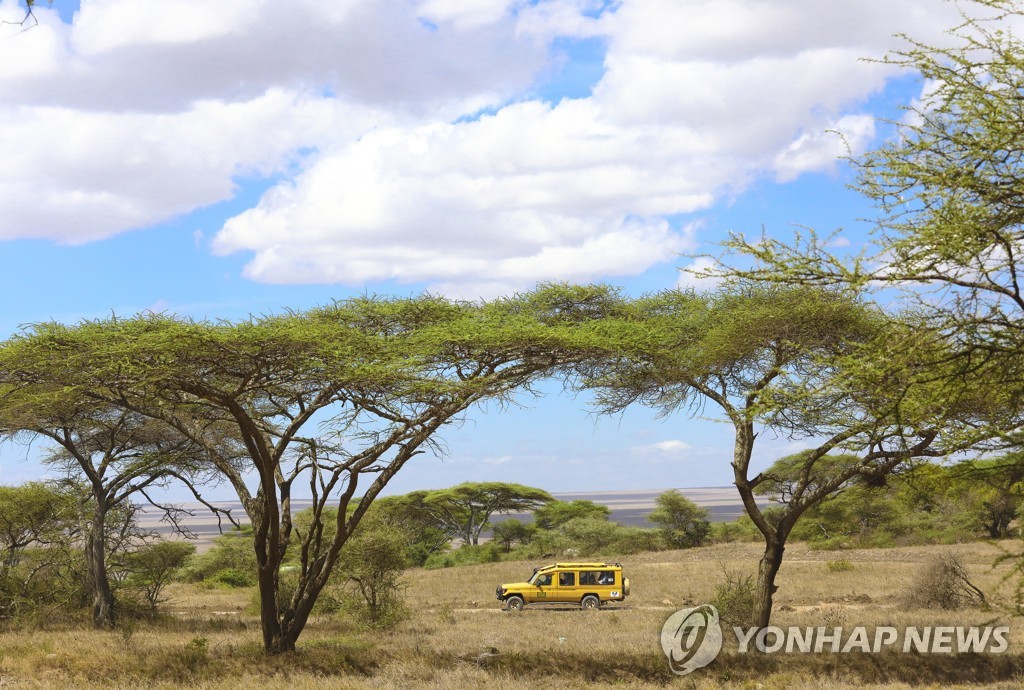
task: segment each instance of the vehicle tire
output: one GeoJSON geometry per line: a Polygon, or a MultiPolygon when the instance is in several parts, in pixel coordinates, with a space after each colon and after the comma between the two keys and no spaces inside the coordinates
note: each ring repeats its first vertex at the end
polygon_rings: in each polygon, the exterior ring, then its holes
{"type": "Polygon", "coordinates": [[[595,610],[600,608],[601,603],[599,597],[592,595],[585,595],[581,601],[581,608],[585,610],[595,610]]]}
{"type": "Polygon", "coordinates": [[[506,610],[517,612],[522,611],[525,606],[525,603],[522,597],[516,596],[511,596],[506,599],[505,606],[506,610]]]}

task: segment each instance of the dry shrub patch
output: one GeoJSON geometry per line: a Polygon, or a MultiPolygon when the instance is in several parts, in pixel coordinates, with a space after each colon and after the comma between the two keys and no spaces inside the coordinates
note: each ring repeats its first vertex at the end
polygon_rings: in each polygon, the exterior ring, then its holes
{"type": "Polygon", "coordinates": [[[933,556],[921,567],[917,576],[910,584],[904,596],[904,604],[909,608],[923,608],[949,610],[986,606],[987,601],[983,591],[972,582],[961,558],[955,553],[941,553],[933,556]]]}

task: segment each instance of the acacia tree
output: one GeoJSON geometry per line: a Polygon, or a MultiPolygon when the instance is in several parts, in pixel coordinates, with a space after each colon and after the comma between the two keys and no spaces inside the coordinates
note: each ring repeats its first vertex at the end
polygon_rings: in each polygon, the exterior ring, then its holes
{"type": "MultiPolygon", "coordinates": [[[[197,500],[205,503],[197,489],[197,480],[209,479],[209,472],[204,472],[202,448],[173,429],[140,414],[89,399],[73,388],[63,387],[58,380],[44,382],[28,372],[37,354],[32,347],[0,346],[0,379],[5,388],[0,398],[0,433],[9,436],[43,437],[53,443],[53,450],[42,460],[61,471],[69,486],[79,489],[79,512],[86,521],[83,538],[88,587],[92,600],[92,621],[97,628],[110,628],[116,624],[115,593],[109,577],[108,558],[111,551],[123,551],[124,529],[135,524],[131,516],[108,520],[113,511],[134,513],[133,500],[145,501],[160,511],[176,531],[184,532],[177,518],[190,512],[152,500],[152,489],[165,487],[169,481],[178,480],[190,489],[197,500]]],[[[227,511],[205,504],[219,514],[227,511]]]]}
{"type": "Polygon", "coordinates": [[[648,520],[658,525],[666,542],[673,548],[690,548],[702,545],[711,534],[710,512],[706,509],[696,505],[677,490],[670,490],[659,495],[655,502],[655,508],[648,516],[648,520]]]}
{"type": "MultiPolygon", "coordinates": [[[[729,252],[709,274],[802,285],[835,285],[872,289],[898,289],[919,314],[921,324],[948,338],[949,348],[944,355],[957,354],[959,367],[947,369],[951,375],[965,377],[995,358],[1004,372],[1003,384],[1019,391],[1013,402],[1020,404],[1019,382],[1024,345],[1024,301],[1019,264],[1024,245],[1024,115],[1024,43],[1010,27],[1024,17],[1024,6],[1017,0],[969,0],[961,24],[951,29],[949,45],[933,46],[904,35],[905,47],[888,55],[883,61],[917,72],[927,85],[920,99],[905,108],[906,116],[890,124],[897,131],[882,146],[850,161],[858,176],[854,186],[877,207],[876,226],[867,249],[857,257],[833,253],[829,238],[806,232],[789,239],[735,235],[725,244],[729,252]],[[755,260],[752,266],[741,265],[740,257],[755,260]]],[[[1017,443],[1013,428],[992,430],[1017,443]]]]}
{"type": "Polygon", "coordinates": [[[992,539],[1008,538],[1011,533],[1010,524],[1017,518],[1024,493],[1024,453],[1018,451],[992,458],[976,458],[963,461],[948,469],[946,490],[964,501],[973,513],[978,527],[983,528],[992,539]]]}
{"type": "Polygon", "coordinates": [[[271,653],[292,650],[338,558],[338,554],[386,483],[412,458],[435,447],[435,433],[480,400],[509,397],[578,352],[558,344],[556,324],[603,298],[606,289],[560,289],[485,305],[454,303],[431,297],[386,300],[354,299],[307,312],[260,318],[240,323],[204,323],[158,315],[90,322],[71,328],[49,323],[21,337],[19,345],[33,348],[40,358],[32,372],[41,378],[65,372],[90,397],[161,421],[203,448],[210,461],[234,488],[252,524],[264,646],[271,653]],[[300,487],[313,499],[308,529],[294,530],[291,508],[293,494],[300,487]],[[282,593],[278,573],[290,550],[298,551],[299,573],[294,590],[282,593]],[[245,449],[242,458],[223,455],[224,435],[245,449]],[[333,533],[325,536],[324,516],[335,518],[333,533]],[[361,490],[361,498],[352,510],[347,509],[361,490]]]}
{"type": "Polygon", "coordinates": [[[420,509],[432,518],[437,526],[454,536],[458,536],[467,544],[478,545],[481,532],[487,527],[493,514],[526,512],[555,501],[554,497],[544,490],[519,484],[499,482],[467,482],[456,486],[441,490],[410,492],[405,499],[415,502],[420,509]]]}
{"type": "Polygon", "coordinates": [[[882,476],[913,457],[943,455],[949,451],[956,420],[979,414],[998,404],[997,396],[956,406],[914,391],[921,383],[921,369],[906,357],[911,331],[897,329],[878,311],[839,291],[737,284],[710,295],[670,291],[626,305],[618,318],[605,320],[593,329],[594,337],[612,346],[608,356],[583,372],[582,386],[596,389],[599,408],[615,413],[636,402],[652,405],[666,415],[687,408],[696,413],[709,404],[716,406],[734,430],[731,463],[735,484],[746,511],[765,540],[765,548],[759,566],[753,624],[767,627],[786,541],[796,521],[808,509],[855,476],[882,476]],[[764,430],[813,443],[813,449],[804,455],[787,512],[781,516],[764,511],[755,499],[759,487],[778,478],[751,469],[755,440],[764,430]],[[858,459],[826,483],[815,479],[818,464],[833,451],[857,453],[858,459]]]}
{"type": "Polygon", "coordinates": [[[545,530],[557,529],[571,520],[579,519],[607,521],[612,513],[608,507],[588,500],[577,499],[572,501],[563,501],[557,500],[540,507],[533,511],[534,523],[538,529],[545,530]]]}

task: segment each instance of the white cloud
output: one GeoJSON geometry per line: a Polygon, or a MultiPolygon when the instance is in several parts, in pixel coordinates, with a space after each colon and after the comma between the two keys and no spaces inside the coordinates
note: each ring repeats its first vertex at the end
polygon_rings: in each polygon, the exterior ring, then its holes
{"type": "Polygon", "coordinates": [[[0,205],[0,238],[45,237],[72,244],[97,239],[151,224],[233,196],[233,178],[239,175],[267,175],[285,171],[298,147],[314,145],[336,130],[338,120],[367,125],[374,119],[371,112],[273,90],[256,99],[242,103],[198,102],[186,111],[169,116],[126,112],[84,112],[62,107],[21,107],[15,120],[0,127],[0,205]]]}
{"type": "Polygon", "coordinates": [[[802,134],[774,158],[774,167],[778,181],[787,183],[807,171],[831,170],[841,158],[862,153],[874,136],[874,119],[867,115],[851,115],[842,118],[826,130],[802,134]]]}
{"type": "MultiPolygon", "coordinates": [[[[248,0],[84,0],[72,26],[61,24],[56,12],[39,5],[39,27],[0,44],[0,231],[0,238],[43,237],[79,243],[154,224],[231,197],[241,177],[281,177],[255,206],[227,220],[209,245],[218,253],[252,253],[244,275],[268,283],[415,281],[458,295],[492,294],[552,278],[587,280],[639,273],[695,246],[676,216],[700,211],[765,175],[786,181],[806,172],[831,170],[842,147],[826,130],[841,129],[856,148],[874,136],[863,100],[883,87],[893,68],[858,59],[885,54],[900,29],[928,38],[952,23],[956,8],[924,0],[895,3],[872,0],[825,7],[811,0],[771,3],[758,0],[624,0],[606,5],[595,0],[403,0],[388,3],[248,0]],[[605,73],[590,97],[550,105],[527,97],[557,57],[551,43],[559,37],[596,37],[606,43],[605,73]]],[[[19,11],[14,0],[0,0],[0,17],[19,11]]]]}
{"type": "Polygon", "coordinates": [[[676,439],[671,439],[636,447],[633,449],[634,455],[649,455],[653,454],[660,455],[677,455],[684,451],[692,450],[692,446],[686,442],[676,439]]]}
{"type": "Polygon", "coordinates": [[[715,263],[710,257],[697,257],[681,268],[677,286],[681,288],[692,288],[699,291],[712,290],[720,285],[721,279],[711,276],[702,276],[701,273],[715,268],[715,263]]]}
{"type": "Polygon", "coordinates": [[[426,0],[419,5],[419,16],[433,22],[450,22],[461,28],[475,28],[492,24],[504,18],[515,4],[516,0],[426,0]]]}

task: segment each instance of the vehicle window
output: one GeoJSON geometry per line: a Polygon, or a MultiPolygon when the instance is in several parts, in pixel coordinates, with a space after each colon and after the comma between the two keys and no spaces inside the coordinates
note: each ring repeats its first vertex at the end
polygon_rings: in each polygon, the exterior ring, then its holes
{"type": "Polygon", "coordinates": [[[580,573],[580,585],[594,585],[598,584],[598,577],[600,573],[597,571],[584,571],[580,573]]]}
{"type": "Polygon", "coordinates": [[[608,585],[614,584],[615,578],[613,571],[602,571],[597,574],[597,584],[608,585]]]}
{"type": "Polygon", "coordinates": [[[575,586],[575,572],[563,572],[559,574],[559,586],[566,587],[570,587],[575,586]]]}
{"type": "Polygon", "coordinates": [[[545,586],[550,586],[552,581],[552,574],[548,573],[548,574],[539,575],[535,582],[536,585],[545,586]]]}

